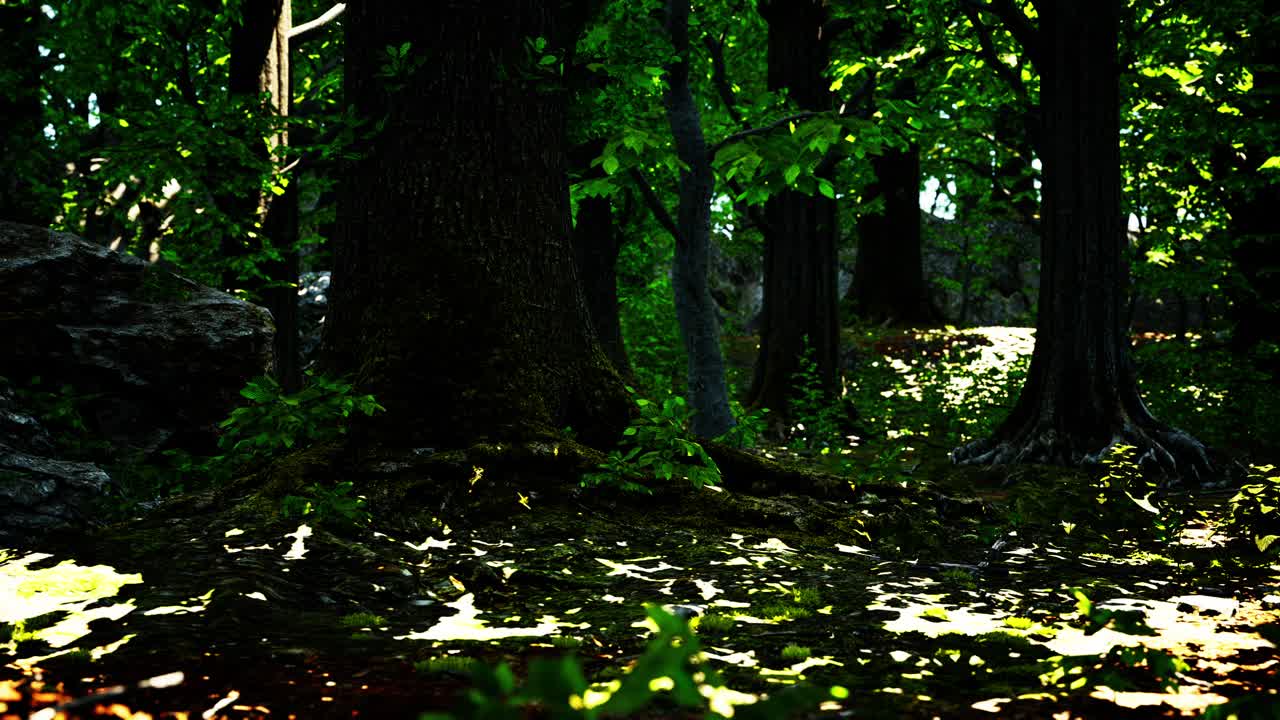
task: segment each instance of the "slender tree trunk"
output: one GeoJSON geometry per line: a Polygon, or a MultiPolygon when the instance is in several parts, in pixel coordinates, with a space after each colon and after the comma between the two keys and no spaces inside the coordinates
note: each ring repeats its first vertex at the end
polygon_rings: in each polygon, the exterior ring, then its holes
{"type": "Polygon", "coordinates": [[[1121,209],[1121,181],[1119,151],[1118,0],[1085,5],[1069,0],[1038,1],[1043,58],[1041,99],[1044,121],[1042,269],[1036,342],[1029,374],[1015,409],[994,435],[954,450],[954,461],[972,463],[1043,463],[1072,465],[1099,460],[1115,443],[1137,446],[1140,463],[1172,475],[1196,480],[1212,469],[1204,447],[1195,439],[1154,419],[1140,399],[1125,318],[1129,270],[1124,257],[1125,224],[1121,209]]]}
{"type": "Polygon", "coordinates": [[[619,312],[617,288],[617,262],[621,245],[619,233],[615,230],[611,200],[607,197],[591,197],[580,200],[572,238],[579,275],[582,280],[588,313],[603,350],[620,374],[629,378],[631,372],[623,340],[619,312]]]}
{"type": "Polygon", "coordinates": [[[326,320],[325,365],[333,372],[354,374],[360,391],[373,393],[388,410],[358,424],[356,433],[392,447],[456,446],[482,439],[514,440],[573,427],[585,443],[612,446],[627,421],[630,403],[620,380],[592,332],[573,259],[565,152],[565,96],[554,73],[544,73],[528,62],[528,39],[546,37],[551,52],[563,52],[565,6],[530,0],[461,0],[449,3],[362,2],[350,5],[346,15],[345,98],[367,124],[341,177],[331,312],[326,320]],[[400,70],[386,78],[387,48],[410,46],[400,70]]]}
{"type": "Polygon", "coordinates": [[[685,165],[680,174],[679,204],[676,222],[678,230],[673,271],[673,283],[676,312],[688,358],[688,384],[691,406],[696,411],[692,428],[699,437],[710,438],[721,435],[736,424],[730,410],[716,307],[707,283],[711,224],[711,205],[714,189],[714,176],[708,155],[699,112],[690,83],[689,0],[666,0],[665,26],[679,59],[667,67],[668,88],[664,98],[678,156],[685,165]]]}
{"type": "MultiPolygon", "coordinates": [[[[806,344],[812,349],[823,388],[834,397],[840,395],[836,201],[819,195],[812,196],[787,189],[770,198],[764,209],[764,288],[760,327],[760,349],[746,403],[754,407],[766,407],[784,416],[793,393],[793,379],[806,344]]],[[[826,5],[819,0],[762,3],[759,10],[768,22],[768,83],[771,90],[786,90],[801,109],[819,111],[831,108],[830,84],[823,74],[829,61],[827,41],[820,34],[827,17],[826,5]]]]}
{"type": "MultiPolygon", "coordinates": [[[[271,247],[280,259],[262,261],[259,268],[265,277],[245,280],[230,266],[224,273],[223,285],[247,290],[272,313],[277,326],[274,344],[274,369],[276,377],[289,392],[301,386],[301,370],[296,287],[299,263],[296,249],[298,236],[298,196],[295,178],[284,178],[288,183],[280,196],[259,192],[226,199],[224,206],[248,227],[253,227],[255,236],[225,238],[224,251],[227,259],[262,253],[271,247]]],[[[242,23],[232,31],[228,91],[251,103],[263,94],[269,95],[270,109],[281,121],[290,114],[291,66],[288,34],[293,26],[291,0],[257,0],[242,4],[242,23]]],[[[272,139],[277,155],[271,159],[278,167],[284,164],[283,153],[288,144],[287,133],[282,127],[272,139]]],[[[249,148],[259,149],[264,160],[267,151],[251,130],[246,130],[242,139],[249,148]]],[[[257,174],[253,169],[245,169],[245,176],[257,174]]]]}
{"type": "Polygon", "coordinates": [[[864,319],[872,322],[905,325],[929,324],[935,320],[924,279],[923,264],[921,214],[919,199],[921,180],[919,147],[913,145],[905,149],[889,149],[872,159],[872,168],[877,180],[868,193],[883,198],[884,211],[874,214],[863,214],[858,221],[858,252],[851,291],[856,312],[864,319]]]}

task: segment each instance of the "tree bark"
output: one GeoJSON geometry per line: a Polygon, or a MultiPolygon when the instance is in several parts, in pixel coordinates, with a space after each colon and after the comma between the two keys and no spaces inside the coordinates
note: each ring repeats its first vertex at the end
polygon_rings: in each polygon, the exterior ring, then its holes
{"type": "Polygon", "coordinates": [[[607,197],[591,197],[580,200],[572,237],[578,273],[581,278],[589,317],[604,352],[622,376],[629,377],[631,372],[622,334],[619,312],[617,288],[617,262],[622,240],[614,225],[611,200],[607,197]]]}
{"type": "Polygon", "coordinates": [[[388,447],[461,446],[484,439],[517,440],[573,427],[586,444],[613,446],[629,416],[630,400],[591,328],[573,260],[565,153],[565,97],[556,74],[543,72],[528,61],[528,39],[547,38],[549,52],[563,53],[565,7],[530,0],[470,1],[443,3],[353,3],[346,12],[345,98],[366,124],[341,177],[331,311],[326,322],[325,366],[332,372],[354,374],[359,391],[373,393],[388,411],[360,421],[353,433],[388,447]],[[387,77],[388,47],[399,48],[411,43],[401,68],[387,77]]]}
{"type": "Polygon", "coordinates": [[[667,66],[667,88],[664,99],[679,159],[686,165],[680,172],[679,202],[676,223],[678,229],[672,279],[676,312],[688,358],[688,386],[690,405],[694,409],[693,432],[700,437],[712,438],[722,434],[735,425],[730,409],[716,308],[707,283],[711,225],[711,203],[714,190],[714,177],[701,124],[701,118],[690,83],[689,0],[666,0],[665,26],[679,59],[667,66]]]}
{"type": "MultiPolygon", "coordinates": [[[[760,327],[760,349],[747,399],[749,407],[766,407],[784,417],[793,393],[793,380],[806,345],[811,346],[824,391],[835,397],[840,393],[836,201],[785,189],[766,201],[764,212],[764,288],[760,327]]],[[[823,74],[829,61],[828,43],[820,32],[827,20],[827,5],[819,0],[799,0],[792,2],[764,2],[759,10],[768,22],[768,83],[770,90],[785,90],[802,110],[822,111],[831,109],[829,82],[823,74]]]]}
{"type": "Polygon", "coordinates": [[[1042,84],[1041,99],[1044,121],[1042,269],[1036,341],[1029,374],[1013,412],[993,435],[953,450],[953,460],[962,463],[1041,463],[1071,465],[1097,461],[1118,443],[1138,447],[1139,464],[1174,478],[1200,479],[1213,469],[1204,447],[1195,439],[1152,418],[1139,395],[1125,316],[1129,271],[1124,255],[1126,223],[1121,211],[1121,173],[1119,151],[1118,0],[1084,5],[1068,0],[1043,0],[1037,4],[1041,16],[1042,84]]]}
{"type": "Polygon", "coordinates": [[[0,47],[0,66],[14,73],[13,85],[0,88],[0,115],[5,125],[0,139],[0,215],[0,219],[47,227],[53,221],[55,205],[50,202],[49,186],[53,179],[51,160],[43,134],[45,125],[41,103],[42,89],[41,75],[42,59],[39,53],[40,30],[45,20],[38,3],[0,4],[0,37],[5,41],[0,47]]]}
{"type": "MultiPolygon", "coordinates": [[[[1274,135],[1280,131],[1280,22],[1280,0],[1266,0],[1261,7],[1261,17],[1270,19],[1271,28],[1253,34],[1245,44],[1253,74],[1252,98],[1242,104],[1242,110],[1261,138],[1267,138],[1270,129],[1270,148],[1264,139],[1246,143],[1242,150],[1244,158],[1233,171],[1250,177],[1252,186],[1228,195],[1224,202],[1231,216],[1230,229],[1235,243],[1230,256],[1245,281],[1245,287],[1233,297],[1230,314],[1235,324],[1231,344],[1237,352],[1247,352],[1264,340],[1280,341],[1280,216],[1276,211],[1280,206],[1280,170],[1258,172],[1259,165],[1275,154],[1274,135]]],[[[1236,158],[1238,153],[1225,147],[1225,157],[1236,158]]]]}
{"type": "Polygon", "coordinates": [[[923,264],[921,214],[919,203],[921,177],[919,148],[913,145],[905,149],[889,148],[870,162],[877,181],[867,190],[869,195],[882,197],[885,209],[879,213],[861,215],[857,224],[859,239],[853,282],[850,289],[855,310],[861,318],[871,322],[904,325],[929,324],[935,320],[924,279],[923,264]]]}
{"type": "MultiPolygon", "coordinates": [[[[301,386],[301,367],[296,286],[299,264],[296,246],[298,239],[298,195],[296,182],[289,182],[281,196],[256,191],[227,201],[225,207],[234,209],[237,219],[254,228],[255,236],[225,238],[224,250],[227,258],[261,253],[270,247],[280,259],[262,261],[260,269],[265,278],[242,279],[234,269],[227,268],[223,280],[226,288],[241,286],[272,313],[277,327],[274,344],[274,373],[286,391],[295,391],[301,386]]],[[[290,34],[292,27],[291,0],[259,0],[243,3],[241,24],[232,31],[228,89],[231,94],[252,102],[265,93],[270,99],[270,111],[281,119],[289,116],[291,91],[290,34]]],[[[272,139],[277,151],[273,160],[277,167],[283,165],[282,151],[288,144],[287,132],[281,128],[272,139]]],[[[241,140],[265,158],[267,151],[251,130],[246,130],[241,140]]],[[[244,175],[256,174],[251,168],[244,175]]]]}

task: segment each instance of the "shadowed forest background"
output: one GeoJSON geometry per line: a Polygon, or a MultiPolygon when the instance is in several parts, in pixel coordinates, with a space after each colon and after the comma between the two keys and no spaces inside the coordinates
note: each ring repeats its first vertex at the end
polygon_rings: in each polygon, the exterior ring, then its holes
{"type": "Polygon", "coordinates": [[[607,0],[312,3],[308,0],[199,0],[185,3],[0,1],[0,717],[696,717],[1275,717],[1280,714],[1280,470],[1280,3],[1270,0],[910,0],[607,0]]]}

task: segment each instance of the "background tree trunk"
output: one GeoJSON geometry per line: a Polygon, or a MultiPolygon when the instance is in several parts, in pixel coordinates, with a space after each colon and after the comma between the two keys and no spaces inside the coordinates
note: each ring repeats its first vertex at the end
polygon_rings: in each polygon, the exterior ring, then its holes
{"type": "Polygon", "coordinates": [[[1197,440],[1152,418],[1140,397],[1128,337],[1125,296],[1130,274],[1124,255],[1126,222],[1121,211],[1121,170],[1119,152],[1118,0],[1084,5],[1068,0],[1043,0],[1037,3],[1045,65],[1042,69],[1042,106],[1044,121],[1042,269],[1036,341],[1029,374],[1015,409],[994,435],[954,450],[954,461],[973,463],[1042,463],[1072,465],[1098,460],[1115,443],[1137,446],[1141,465],[1159,467],[1165,474],[1198,479],[1211,468],[1205,449],[1197,440]]]}
{"type": "MultiPolygon", "coordinates": [[[[767,200],[764,212],[764,288],[760,327],[760,349],[747,399],[749,407],[766,407],[784,416],[793,391],[793,379],[806,344],[812,349],[823,388],[834,397],[840,394],[836,201],[785,189],[767,200]]],[[[768,85],[771,90],[785,90],[801,109],[819,111],[831,108],[829,82],[823,74],[829,61],[827,41],[820,34],[828,15],[825,3],[818,0],[761,3],[760,12],[768,22],[768,85]]]]}
{"type": "Polygon", "coordinates": [[[617,262],[621,244],[621,238],[614,225],[611,200],[607,197],[590,197],[579,200],[577,215],[572,237],[578,271],[581,278],[589,317],[604,352],[621,375],[628,378],[631,373],[622,333],[619,313],[617,287],[617,262]]]}
{"type": "Polygon", "coordinates": [[[923,269],[921,210],[919,204],[921,177],[919,148],[913,145],[905,149],[889,148],[871,160],[876,181],[867,194],[883,198],[884,211],[874,214],[864,214],[858,218],[858,250],[853,281],[850,290],[858,316],[870,322],[909,325],[929,324],[935,320],[925,283],[923,269]]]}
{"type": "Polygon", "coordinates": [[[676,312],[688,358],[688,384],[691,407],[696,411],[692,429],[699,437],[712,438],[721,435],[735,425],[729,405],[717,310],[707,282],[711,224],[711,203],[714,190],[714,176],[707,150],[699,112],[690,83],[689,0],[667,0],[665,25],[679,60],[667,67],[668,86],[664,98],[678,156],[685,165],[680,174],[679,201],[676,223],[678,230],[672,278],[676,312]]]}
{"type": "MultiPolygon", "coordinates": [[[[256,237],[227,237],[223,248],[228,260],[272,248],[279,259],[262,261],[259,268],[265,278],[242,279],[232,267],[224,272],[224,286],[245,289],[271,312],[276,323],[274,366],[276,376],[287,391],[295,391],[301,386],[301,371],[296,284],[299,270],[299,262],[296,248],[298,239],[298,198],[296,182],[288,182],[281,196],[258,192],[226,199],[225,204],[247,227],[255,227],[256,237]]],[[[291,68],[288,33],[292,27],[291,0],[262,0],[242,4],[242,22],[232,32],[228,91],[251,103],[265,93],[270,97],[270,110],[281,119],[290,115],[291,68]]],[[[288,144],[287,132],[282,127],[271,140],[277,149],[274,161],[278,167],[283,164],[282,151],[288,144]]],[[[241,140],[265,158],[266,151],[260,139],[247,130],[241,140]]],[[[252,170],[246,170],[245,175],[257,174],[252,170]]]]}
{"type": "Polygon", "coordinates": [[[556,74],[542,71],[528,60],[528,39],[546,37],[549,52],[563,53],[566,6],[527,0],[446,3],[354,3],[346,12],[345,94],[348,103],[367,123],[342,176],[331,308],[326,324],[326,366],[335,373],[354,373],[359,390],[373,393],[387,410],[357,427],[386,445],[408,447],[461,445],[481,438],[516,439],[572,426],[589,445],[612,446],[627,421],[631,402],[592,331],[573,260],[565,153],[565,97],[556,74]],[[401,48],[409,42],[407,55],[385,76],[389,47],[401,48]]]}
{"type": "Polygon", "coordinates": [[[0,65],[15,76],[0,91],[0,116],[5,124],[0,141],[0,219],[42,226],[52,224],[55,206],[48,194],[41,198],[41,185],[52,184],[53,170],[43,135],[45,124],[42,97],[41,70],[45,62],[39,53],[40,31],[46,19],[38,3],[0,4],[0,65]]]}

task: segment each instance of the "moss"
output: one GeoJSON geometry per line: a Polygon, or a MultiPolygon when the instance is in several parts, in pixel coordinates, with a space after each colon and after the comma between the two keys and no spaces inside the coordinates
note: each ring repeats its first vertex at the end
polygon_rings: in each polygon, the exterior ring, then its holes
{"type": "Polygon", "coordinates": [[[368,612],[358,612],[346,615],[339,619],[340,625],[347,628],[357,628],[382,627],[388,624],[386,618],[380,615],[368,612]]]}
{"type": "Polygon", "coordinates": [[[791,643],[784,647],[781,652],[781,656],[784,661],[792,662],[805,660],[811,656],[811,648],[791,643]]]}
{"type": "Polygon", "coordinates": [[[190,299],[196,286],[192,283],[172,273],[152,267],[148,267],[143,270],[141,283],[137,287],[132,294],[133,299],[143,302],[151,303],[184,302],[190,299]]]}

